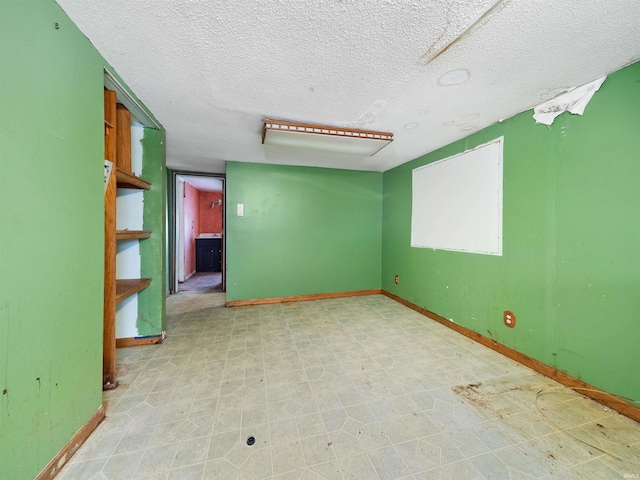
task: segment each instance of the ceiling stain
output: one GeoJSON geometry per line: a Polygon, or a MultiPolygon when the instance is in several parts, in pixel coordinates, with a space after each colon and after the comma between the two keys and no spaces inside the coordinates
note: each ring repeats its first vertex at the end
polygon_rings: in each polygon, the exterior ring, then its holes
{"type": "Polygon", "coordinates": [[[561,86],[556,88],[545,88],[538,91],[533,94],[533,96],[537,97],[541,100],[545,101],[555,97],[572,89],[569,87],[561,86]]]}
{"type": "Polygon", "coordinates": [[[478,129],[477,125],[472,124],[465,123],[479,118],[482,116],[478,113],[471,113],[462,116],[458,121],[452,120],[445,122],[443,125],[447,127],[453,127],[457,129],[461,132],[467,134],[478,129]]]}
{"type": "Polygon", "coordinates": [[[434,54],[435,47],[444,36],[451,24],[448,22],[440,36],[438,38],[424,54],[420,57],[419,64],[426,65],[430,63],[446,52],[450,48],[470,34],[475,28],[483,25],[489,21],[491,16],[495,13],[508,5],[511,0],[497,0],[491,7],[472,24],[468,27],[452,41],[434,54]]]}
{"type": "MultiPolygon", "coordinates": [[[[448,20],[441,33],[438,37],[424,54],[420,56],[418,63],[420,65],[425,65],[429,63],[443,52],[443,50],[438,51],[432,58],[432,52],[436,49],[438,44],[444,37],[448,31],[451,26],[448,20]]],[[[444,48],[447,49],[451,44],[451,43],[444,48]]]]}
{"type": "Polygon", "coordinates": [[[375,123],[379,115],[381,109],[386,105],[386,101],[376,101],[368,111],[358,119],[356,123],[361,126],[373,123],[375,123]]]}
{"type": "Polygon", "coordinates": [[[438,85],[443,87],[459,85],[468,81],[471,77],[471,73],[466,69],[457,69],[448,72],[442,75],[437,81],[438,85]]]}

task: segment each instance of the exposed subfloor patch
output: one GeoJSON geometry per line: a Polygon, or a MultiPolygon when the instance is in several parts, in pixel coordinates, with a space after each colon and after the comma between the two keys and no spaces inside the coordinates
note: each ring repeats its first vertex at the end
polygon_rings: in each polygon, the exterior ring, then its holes
{"type": "Polygon", "coordinates": [[[103,393],[107,417],[61,472],[61,479],[301,479],[422,479],[445,478],[486,479],[574,479],[639,478],[640,425],[460,335],[383,296],[378,295],[296,303],[230,308],[224,308],[224,294],[185,292],[167,298],[168,338],[163,344],[117,350],[118,366],[123,373],[118,390],[103,393]]]}

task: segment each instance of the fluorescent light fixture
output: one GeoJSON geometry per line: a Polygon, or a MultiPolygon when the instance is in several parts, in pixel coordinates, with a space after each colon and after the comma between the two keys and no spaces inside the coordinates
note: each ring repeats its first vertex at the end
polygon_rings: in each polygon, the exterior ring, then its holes
{"type": "Polygon", "coordinates": [[[383,132],[304,124],[272,120],[264,120],[262,144],[315,149],[328,152],[353,154],[363,156],[371,156],[393,141],[393,133],[383,132]]]}

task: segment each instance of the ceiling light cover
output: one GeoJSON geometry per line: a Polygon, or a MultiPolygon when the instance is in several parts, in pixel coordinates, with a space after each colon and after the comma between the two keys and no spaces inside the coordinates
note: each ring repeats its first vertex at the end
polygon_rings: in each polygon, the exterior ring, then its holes
{"type": "Polygon", "coordinates": [[[264,120],[262,144],[315,149],[335,153],[344,153],[363,156],[371,156],[393,141],[393,133],[375,131],[350,129],[338,127],[323,126],[271,120],[264,120]]]}

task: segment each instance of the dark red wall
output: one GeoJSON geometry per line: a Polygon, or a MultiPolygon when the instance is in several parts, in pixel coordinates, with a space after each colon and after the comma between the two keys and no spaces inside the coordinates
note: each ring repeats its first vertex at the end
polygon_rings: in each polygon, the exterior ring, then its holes
{"type": "Polygon", "coordinates": [[[199,207],[200,221],[200,233],[222,233],[222,225],[223,213],[222,205],[211,208],[212,203],[223,198],[222,192],[208,192],[200,191],[199,207]]]}

